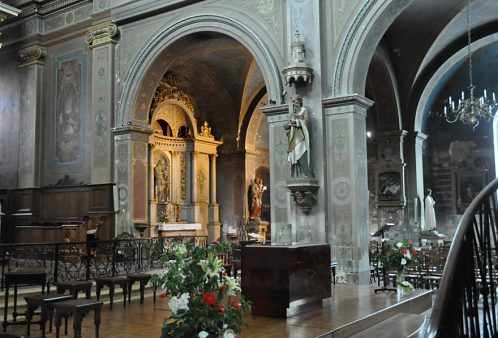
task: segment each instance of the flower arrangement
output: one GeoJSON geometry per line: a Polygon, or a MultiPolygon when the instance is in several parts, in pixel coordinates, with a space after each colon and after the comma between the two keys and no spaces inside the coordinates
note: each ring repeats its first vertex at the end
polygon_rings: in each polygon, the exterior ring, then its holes
{"type": "Polygon", "coordinates": [[[168,223],[169,221],[169,220],[165,212],[163,211],[159,214],[158,218],[159,222],[164,223],[168,223]]]}
{"type": "Polygon", "coordinates": [[[230,248],[225,244],[216,244],[205,247],[198,247],[191,243],[175,243],[169,247],[162,258],[167,267],[163,275],[154,275],[153,279],[164,291],[160,298],[171,297],[169,303],[171,314],[165,321],[161,337],[190,338],[194,337],[205,338],[234,338],[241,330],[243,325],[242,314],[248,311],[250,304],[242,297],[240,287],[235,278],[226,275],[223,268],[223,262],[217,256],[230,248]]]}
{"type": "Polygon", "coordinates": [[[399,241],[390,245],[386,242],[389,240],[383,240],[383,245],[382,250],[378,253],[378,258],[382,265],[384,267],[389,270],[395,270],[398,275],[397,284],[405,290],[413,290],[414,286],[410,283],[404,280],[404,276],[408,268],[415,267],[419,264],[416,258],[416,252],[412,244],[406,241],[399,241]]]}

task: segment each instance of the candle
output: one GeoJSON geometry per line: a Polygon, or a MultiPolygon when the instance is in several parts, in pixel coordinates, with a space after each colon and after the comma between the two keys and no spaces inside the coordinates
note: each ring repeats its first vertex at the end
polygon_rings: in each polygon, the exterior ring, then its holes
{"type": "Polygon", "coordinates": [[[464,100],[464,91],[462,91],[461,95],[461,99],[464,100]]]}
{"type": "Polygon", "coordinates": [[[485,88],[484,90],[484,98],[488,99],[487,98],[487,92],[485,88]]]}
{"type": "Polygon", "coordinates": [[[451,107],[452,101],[453,103],[451,96],[449,96],[449,103],[451,107]]]}
{"type": "Polygon", "coordinates": [[[493,101],[497,101],[495,99],[495,94],[493,91],[492,95],[493,101]]]}
{"type": "Polygon", "coordinates": [[[448,107],[444,106],[444,115],[446,118],[447,114],[447,108],[448,107]]]}
{"type": "Polygon", "coordinates": [[[452,101],[452,106],[451,104],[453,111],[455,108],[455,103],[456,102],[452,101]]]}

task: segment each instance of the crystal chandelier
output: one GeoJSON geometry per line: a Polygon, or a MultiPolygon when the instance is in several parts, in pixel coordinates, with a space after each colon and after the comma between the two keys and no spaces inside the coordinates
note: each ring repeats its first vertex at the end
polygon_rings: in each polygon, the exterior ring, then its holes
{"type": "Polygon", "coordinates": [[[486,88],[484,91],[484,95],[478,98],[474,96],[474,89],[477,87],[473,84],[472,63],[471,39],[470,16],[471,18],[470,5],[471,0],[468,0],[467,13],[467,20],[468,28],[467,32],[468,42],[469,85],[469,96],[466,100],[463,90],[461,94],[461,99],[458,99],[458,105],[456,106],[455,102],[450,95],[448,101],[448,105],[444,107],[444,116],[447,122],[452,123],[460,121],[471,126],[474,130],[479,124],[481,119],[488,122],[494,117],[492,111],[496,104],[495,92],[492,93],[492,100],[488,100],[486,88]]]}

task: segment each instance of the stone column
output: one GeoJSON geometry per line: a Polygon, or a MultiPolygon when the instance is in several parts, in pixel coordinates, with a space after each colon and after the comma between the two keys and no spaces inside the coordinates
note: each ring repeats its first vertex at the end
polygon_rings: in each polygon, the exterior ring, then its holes
{"type": "Polygon", "coordinates": [[[291,207],[291,201],[290,192],[287,186],[287,181],[290,176],[290,167],[288,163],[287,153],[288,143],[286,132],[284,127],[288,122],[289,105],[285,104],[262,107],[261,110],[267,117],[269,125],[270,162],[270,183],[271,189],[270,202],[272,206],[271,211],[271,238],[272,244],[279,244],[286,245],[291,244],[292,240],[291,227],[291,217],[290,213],[291,207]]]}
{"type": "Polygon", "coordinates": [[[91,151],[91,183],[95,184],[112,182],[112,152],[111,129],[113,113],[114,91],[114,60],[116,39],[119,32],[117,26],[113,23],[109,21],[91,27],[84,38],[92,50],[92,104],[91,123],[93,133],[91,151]]]}
{"type": "Polygon", "coordinates": [[[42,90],[45,52],[43,47],[39,45],[36,45],[20,50],[18,54],[18,62],[21,74],[21,100],[20,105],[21,117],[20,126],[19,141],[18,188],[30,188],[39,186],[40,180],[41,132],[41,117],[43,94],[42,90]]]}
{"type": "MultiPolygon", "coordinates": [[[[405,218],[410,224],[413,224],[419,230],[425,226],[424,197],[425,196],[424,187],[423,158],[423,151],[424,143],[428,136],[421,132],[415,132],[408,135],[406,145],[406,161],[408,164],[406,170],[406,187],[408,202],[408,211],[405,218]]],[[[415,241],[419,239],[413,238],[409,240],[415,241]]]]}
{"type": "Polygon", "coordinates": [[[154,176],[154,154],[155,144],[149,142],[148,149],[148,164],[149,162],[148,169],[149,167],[148,174],[148,180],[149,184],[148,189],[149,217],[149,224],[151,225],[150,230],[150,234],[156,234],[152,226],[158,222],[157,217],[157,204],[155,195],[154,176]]]}
{"type": "Polygon", "coordinates": [[[149,164],[148,149],[149,136],[153,131],[147,128],[132,125],[118,128],[113,128],[115,151],[116,156],[115,175],[119,198],[119,210],[116,216],[115,229],[116,235],[126,231],[131,233],[135,232],[134,223],[140,224],[149,223],[148,210],[148,186],[149,182],[148,175],[148,168],[149,164]]]}
{"type": "Polygon", "coordinates": [[[209,156],[210,160],[210,204],[217,204],[217,200],[216,195],[217,197],[216,184],[216,164],[217,154],[213,154],[209,156]]]}
{"type": "Polygon", "coordinates": [[[197,194],[198,187],[197,186],[197,159],[196,161],[197,154],[196,150],[190,153],[190,183],[191,181],[190,190],[190,214],[189,221],[194,222],[198,219],[197,208],[198,197],[197,194]]]}
{"type": "Polygon", "coordinates": [[[219,205],[217,204],[216,175],[216,164],[217,154],[213,154],[209,156],[210,160],[210,193],[209,210],[208,239],[210,242],[217,239],[221,236],[220,230],[219,213],[219,205]]]}
{"type": "Polygon", "coordinates": [[[324,144],[326,165],[326,193],[328,197],[326,211],[329,224],[329,242],[331,246],[331,255],[338,263],[338,270],[345,274],[346,280],[353,283],[368,284],[370,270],[368,252],[369,231],[368,226],[368,190],[366,136],[366,111],[374,103],[367,98],[357,95],[347,96],[324,100],[324,123],[326,139],[324,144]]]}

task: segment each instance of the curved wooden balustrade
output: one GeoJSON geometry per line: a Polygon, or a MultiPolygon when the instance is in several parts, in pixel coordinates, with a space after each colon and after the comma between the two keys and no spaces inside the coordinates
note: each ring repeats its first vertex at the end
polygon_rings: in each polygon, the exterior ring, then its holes
{"type": "Polygon", "coordinates": [[[498,337],[497,299],[498,261],[498,210],[497,205],[498,179],[495,179],[474,199],[465,212],[459,224],[450,249],[431,317],[427,325],[420,333],[420,337],[498,337]]]}

